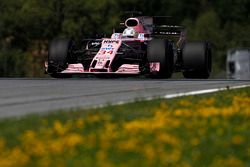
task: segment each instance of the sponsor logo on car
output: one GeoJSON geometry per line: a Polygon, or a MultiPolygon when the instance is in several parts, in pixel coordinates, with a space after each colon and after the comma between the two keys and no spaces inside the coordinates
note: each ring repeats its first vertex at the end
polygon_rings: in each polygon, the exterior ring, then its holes
{"type": "Polygon", "coordinates": [[[104,40],[103,42],[107,44],[111,44],[114,43],[119,44],[119,40],[104,40]]]}

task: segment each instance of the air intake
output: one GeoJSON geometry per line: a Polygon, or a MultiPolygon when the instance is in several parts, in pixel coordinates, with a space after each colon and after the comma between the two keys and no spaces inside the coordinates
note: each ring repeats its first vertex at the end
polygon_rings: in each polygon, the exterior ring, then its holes
{"type": "Polygon", "coordinates": [[[139,21],[137,19],[131,18],[127,20],[126,19],[125,25],[128,27],[135,27],[139,25],[139,21]]]}

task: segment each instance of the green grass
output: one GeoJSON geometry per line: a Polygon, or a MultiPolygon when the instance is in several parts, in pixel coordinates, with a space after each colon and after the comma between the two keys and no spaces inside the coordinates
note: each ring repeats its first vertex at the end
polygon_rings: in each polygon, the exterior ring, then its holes
{"type": "MultiPolygon", "coordinates": [[[[22,165],[26,166],[39,166],[39,164],[48,161],[50,166],[56,166],[56,163],[50,160],[58,161],[66,166],[105,166],[124,166],[216,166],[220,165],[227,166],[246,166],[250,166],[250,113],[247,112],[250,105],[250,88],[230,90],[221,92],[196,96],[190,96],[171,99],[158,99],[150,101],[142,101],[114,106],[110,106],[94,109],[75,109],[64,111],[57,111],[43,115],[30,115],[20,118],[0,119],[0,139],[5,140],[5,145],[2,149],[0,141],[0,152],[6,152],[6,155],[0,153],[0,167],[1,165],[1,159],[8,159],[12,155],[11,151],[15,148],[19,148],[30,159],[22,165]],[[34,132],[37,138],[33,139],[36,143],[43,142],[44,146],[49,145],[49,141],[53,143],[73,134],[79,135],[84,142],[70,147],[59,153],[52,153],[50,147],[46,147],[48,152],[46,155],[34,155],[26,150],[25,142],[22,139],[28,131],[34,132]],[[59,122],[60,126],[66,130],[65,134],[60,134],[56,126],[56,122],[59,122]],[[84,127],[76,128],[76,122],[83,119],[84,127]],[[230,111],[234,107],[236,111],[225,116],[224,112],[230,111]],[[165,138],[165,142],[161,140],[164,135],[170,136],[165,138]],[[53,132],[46,136],[44,131],[53,132]],[[94,138],[95,142],[91,143],[90,137],[94,138]],[[184,113],[180,115],[177,115],[179,111],[184,113]],[[213,115],[214,109],[218,113],[213,115]],[[131,127],[130,131],[124,127],[131,127]],[[133,146],[128,146],[131,141],[133,146]],[[70,154],[64,152],[76,152],[70,154]],[[106,161],[101,164],[98,164],[102,161],[106,161]],[[200,112],[201,108],[205,112],[200,112]],[[239,103],[239,109],[236,108],[239,103]]],[[[38,146],[27,139],[28,144],[38,146]]]]}

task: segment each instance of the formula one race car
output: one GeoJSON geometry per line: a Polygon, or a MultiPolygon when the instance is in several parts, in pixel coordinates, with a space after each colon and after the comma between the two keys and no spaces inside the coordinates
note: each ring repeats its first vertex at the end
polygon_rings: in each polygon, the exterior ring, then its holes
{"type": "Polygon", "coordinates": [[[211,51],[210,44],[204,41],[190,42],[186,42],[186,34],[184,29],[180,26],[164,24],[157,24],[157,20],[164,20],[163,17],[137,16],[139,17],[130,17],[122,24],[124,28],[123,32],[114,32],[110,38],[94,39],[83,39],[80,43],[80,47],[76,47],[74,39],[58,38],[51,41],[49,48],[48,59],[45,63],[45,71],[51,76],[57,78],[62,78],[71,76],[74,74],[118,74],[141,74],[155,77],[156,78],[170,78],[173,72],[182,72],[185,78],[192,78],[205,79],[209,78],[211,71],[211,51]]]}

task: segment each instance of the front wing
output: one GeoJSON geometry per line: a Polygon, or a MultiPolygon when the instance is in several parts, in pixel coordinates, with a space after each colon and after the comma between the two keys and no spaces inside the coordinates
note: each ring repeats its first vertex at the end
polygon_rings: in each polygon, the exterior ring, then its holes
{"type": "MultiPolygon", "coordinates": [[[[66,74],[119,74],[117,75],[122,74],[136,75],[140,74],[139,65],[133,64],[124,64],[118,68],[118,70],[114,72],[109,72],[91,71],[90,73],[89,69],[85,70],[84,66],[80,63],[76,64],[69,64],[67,68],[63,71],[59,73],[66,74]]],[[[156,72],[160,70],[160,64],[157,62],[153,63],[150,63],[150,72],[156,72]]],[[[46,73],[48,68],[48,64],[46,61],[45,63],[45,67],[46,73]]]]}

